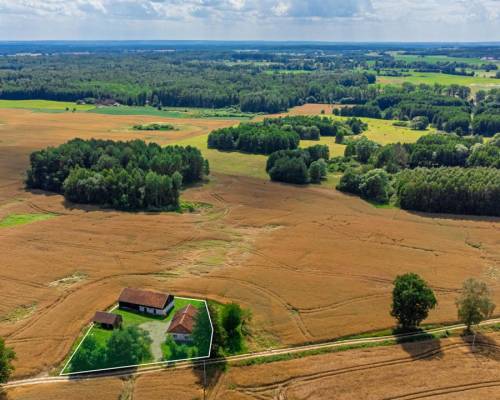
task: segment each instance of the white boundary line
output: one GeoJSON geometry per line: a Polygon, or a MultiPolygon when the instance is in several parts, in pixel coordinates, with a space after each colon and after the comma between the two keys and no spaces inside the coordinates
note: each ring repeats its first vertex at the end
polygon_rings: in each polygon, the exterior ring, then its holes
{"type": "MultiPolygon", "coordinates": [[[[210,358],[214,332],[213,325],[207,301],[203,299],[190,298],[178,296],[174,296],[174,301],[177,299],[190,300],[204,303],[206,311],[208,315],[211,328],[211,333],[209,351],[208,356],[195,357],[182,359],[170,360],[147,363],[114,367],[83,371],[63,373],[63,372],[67,367],[94,326],[94,323],[91,324],[86,333],[64,366],[59,375],[60,376],[85,375],[84,374],[122,369],[135,368],[147,366],[160,365],[168,366],[168,365],[173,363],[205,359],[210,358]]],[[[111,312],[118,308],[118,304],[116,304],[108,311],[111,312]]]]}

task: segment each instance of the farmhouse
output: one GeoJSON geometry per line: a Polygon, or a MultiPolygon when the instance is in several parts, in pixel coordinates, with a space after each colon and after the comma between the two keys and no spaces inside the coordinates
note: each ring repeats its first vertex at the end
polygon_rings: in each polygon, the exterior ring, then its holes
{"type": "Polygon", "coordinates": [[[119,298],[119,309],[126,309],[154,315],[167,315],[174,306],[174,296],[170,294],[131,288],[124,288],[119,298]]]}
{"type": "Polygon", "coordinates": [[[179,341],[193,341],[191,336],[195,323],[195,319],[198,312],[198,309],[190,304],[177,311],[172,320],[167,332],[171,334],[174,340],[179,341]]]}
{"type": "Polygon", "coordinates": [[[92,320],[94,323],[99,325],[105,329],[115,329],[120,327],[122,323],[122,316],[106,312],[96,311],[96,312],[92,320]]]}

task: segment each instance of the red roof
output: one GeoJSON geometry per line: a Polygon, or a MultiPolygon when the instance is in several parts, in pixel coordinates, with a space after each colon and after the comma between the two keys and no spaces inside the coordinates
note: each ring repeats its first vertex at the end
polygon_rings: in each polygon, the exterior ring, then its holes
{"type": "Polygon", "coordinates": [[[114,325],[118,323],[121,323],[122,319],[121,315],[105,312],[100,311],[96,311],[92,321],[95,323],[111,325],[114,325]]]}
{"type": "Polygon", "coordinates": [[[195,318],[198,312],[197,308],[190,304],[184,307],[177,311],[172,320],[167,332],[172,333],[190,334],[192,333],[195,321],[195,318]]]}
{"type": "Polygon", "coordinates": [[[129,288],[124,288],[119,298],[119,302],[129,303],[159,309],[164,309],[168,302],[173,300],[173,296],[169,294],[165,293],[129,288]]]}

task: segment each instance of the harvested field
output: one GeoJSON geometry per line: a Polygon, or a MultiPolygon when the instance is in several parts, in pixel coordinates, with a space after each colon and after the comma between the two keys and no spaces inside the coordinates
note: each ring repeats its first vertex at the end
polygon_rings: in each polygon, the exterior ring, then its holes
{"type": "Polygon", "coordinates": [[[383,399],[429,399],[438,397],[440,399],[474,399],[497,398],[500,385],[500,335],[482,336],[472,348],[469,337],[466,342],[460,338],[409,344],[380,348],[350,351],[309,357],[295,360],[248,367],[232,368],[224,377],[214,399],[325,399],[329,398],[342,399],[364,399],[368,400],[383,399]]]}
{"type": "MultiPolygon", "coordinates": [[[[58,195],[25,192],[21,183],[30,152],[50,144],[58,144],[75,136],[126,139],[151,134],[126,130],[134,123],[147,123],[154,118],[89,114],[48,114],[1,110],[0,134],[0,219],[10,214],[53,213],[54,218],[1,229],[0,318],[18,309],[36,304],[36,308],[21,318],[3,320],[0,324],[0,333],[18,354],[15,377],[49,373],[60,364],[96,309],[104,309],[114,303],[124,285],[171,291],[176,294],[222,301],[236,301],[253,311],[251,349],[316,341],[392,326],[393,322],[388,313],[392,280],[398,274],[412,270],[427,279],[437,292],[439,307],[430,315],[429,322],[441,322],[455,319],[454,299],[463,280],[472,275],[486,280],[493,290],[496,303],[500,301],[500,277],[495,273],[500,267],[500,220],[491,218],[418,215],[395,209],[378,209],[359,199],[325,188],[301,188],[249,177],[215,174],[210,183],[184,192],[184,199],[209,203],[214,206],[191,214],[155,213],[126,213],[68,204],[58,195]]],[[[231,125],[235,121],[193,120],[184,131],[158,133],[160,143],[201,135],[215,127],[231,125]]],[[[143,398],[154,398],[153,386],[145,385],[143,398]]],[[[163,389],[168,386],[162,374],[163,389]]]]}
{"type": "MultiPolygon", "coordinates": [[[[367,349],[362,349],[311,356],[288,361],[282,361],[250,366],[233,366],[224,373],[207,368],[208,400],[283,399],[334,399],[347,400],[356,399],[377,400],[398,399],[402,400],[419,399],[496,399],[500,385],[500,334],[479,335],[473,347],[470,338],[454,338],[367,349]]],[[[5,399],[11,400],[80,398],[92,391],[98,394],[96,398],[144,399],[202,399],[203,371],[199,368],[195,370],[173,370],[143,375],[132,379],[109,378],[83,382],[72,382],[12,389],[7,391],[5,399]]]]}

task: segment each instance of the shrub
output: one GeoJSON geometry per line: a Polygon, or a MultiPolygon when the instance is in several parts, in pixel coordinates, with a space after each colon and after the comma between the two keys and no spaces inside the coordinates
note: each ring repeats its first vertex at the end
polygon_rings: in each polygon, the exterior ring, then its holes
{"type": "Polygon", "coordinates": [[[305,184],[309,182],[309,175],[307,166],[302,157],[293,157],[283,156],[285,157],[278,158],[271,169],[270,168],[269,173],[271,180],[299,184],[305,184]]]}
{"type": "Polygon", "coordinates": [[[16,358],[15,352],[12,348],[5,346],[4,338],[0,338],[0,383],[6,383],[14,369],[12,363],[16,358]]]}
{"type": "Polygon", "coordinates": [[[327,166],[326,162],[322,159],[318,159],[320,160],[313,161],[310,166],[309,169],[309,174],[311,183],[320,183],[322,179],[326,178],[327,172],[327,166]]]}
{"type": "Polygon", "coordinates": [[[414,118],[413,118],[410,123],[410,128],[414,130],[426,130],[429,124],[429,121],[428,117],[424,116],[418,116],[414,118]]]}
{"type": "Polygon", "coordinates": [[[379,203],[385,203],[389,201],[390,183],[389,176],[385,170],[381,169],[373,169],[362,175],[361,180],[359,186],[359,192],[361,196],[367,199],[372,200],[379,203]]]}

